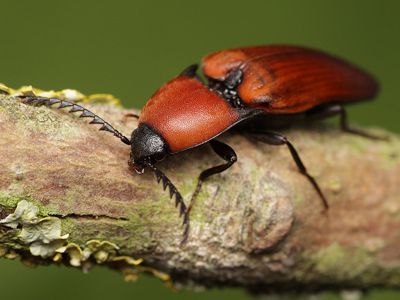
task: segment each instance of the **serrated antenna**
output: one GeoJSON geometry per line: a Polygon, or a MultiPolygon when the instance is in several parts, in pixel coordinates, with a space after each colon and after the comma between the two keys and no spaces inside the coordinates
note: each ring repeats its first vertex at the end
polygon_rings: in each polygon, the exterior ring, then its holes
{"type": "Polygon", "coordinates": [[[110,124],[100,117],[82,106],[72,102],[55,98],[40,97],[34,96],[18,96],[24,101],[22,102],[31,105],[45,105],[50,107],[54,105],[59,104],[57,109],[68,108],[72,108],[67,112],[71,113],[80,112],[82,113],[78,116],[81,118],[93,118],[88,124],[98,124],[103,125],[98,129],[101,131],[107,131],[111,133],[118,138],[124,143],[131,146],[131,141],[125,136],[117,130],[110,124]]]}
{"type": "Polygon", "coordinates": [[[158,183],[162,182],[163,188],[165,191],[168,186],[169,190],[169,195],[171,199],[175,196],[175,207],[179,207],[179,217],[183,217],[183,221],[182,225],[186,226],[184,227],[183,238],[181,244],[185,243],[188,237],[189,229],[189,216],[187,208],[182,196],[175,186],[165,174],[155,166],[151,164],[146,164],[155,174],[158,183]]]}

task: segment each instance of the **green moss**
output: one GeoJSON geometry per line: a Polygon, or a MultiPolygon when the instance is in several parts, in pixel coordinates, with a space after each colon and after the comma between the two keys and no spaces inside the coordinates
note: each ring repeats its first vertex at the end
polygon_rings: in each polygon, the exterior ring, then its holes
{"type": "Polygon", "coordinates": [[[0,206],[11,209],[16,208],[18,203],[23,200],[25,200],[34,204],[39,210],[38,215],[41,217],[45,217],[50,215],[52,211],[47,207],[41,204],[41,202],[28,195],[25,193],[12,193],[8,191],[1,190],[0,193],[0,206]]]}
{"type": "Polygon", "coordinates": [[[349,147],[349,151],[351,151],[356,155],[363,155],[367,152],[370,152],[372,148],[377,150],[376,157],[380,158],[382,168],[385,170],[389,170],[397,166],[400,162],[400,156],[398,152],[400,145],[398,135],[389,133],[385,131],[377,129],[372,130],[368,129],[367,132],[382,138],[388,138],[388,140],[377,141],[362,137],[352,138],[347,138],[346,143],[349,147]],[[379,147],[372,147],[374,143],[379,143],[379,147]]]}
{"type": "Polygon", "coordinates": [[[382,157],[382,163],[381,165],[384,170],[390,170],[396,167],[400,164],[400,154],[398,149],[400,149],[400,144],[397,139],[393,138],[396,136],[392,135],[391,138],[393,139],[389,142],[382,142],[382,144],[379,149],[379,156],[382,157]]]}
{"type": "Polygon", "coordinates": [[[350,136],[348,137],[343,137],[347,139],[346,140],[345,142],[348,146],[348,151],[351,151],[353,155],[360,155],[364,154],[366,150],[371,145],[369,145],[371,141],[369,139],[362,137],[360,137],[354,138],[350,136]]]}
{"type": "MultiPolygon", "coordinates": [[[[10,249],[29,251],[33,257],[40,257],[44,259],[51,259],[56,262],[61,261],[64,254],[69,256],[71,266],[80,266],[84,263],[89,263],[89,258],[93,258],[98,264],[109,262],[122,262],[128,265],[135,266],[141,263],[142,259],[136,259],[132,257],[124,255],[119,255],[119,251],[120,247],[116,244],[107,240],[90,240],[86,237],[86,241],[79,244],[70,241],[69,234],[60,235],[66,229],[75,230],[74,234],[84,237],[88,235],[87,227],[83,226],[79,226],[79,230],[71,220],[62,220],[56,217],[49,216],[41,218],[38,216],[39,208],[32,202],[23,199],[17,203],[15,211],[4,218],[0,220],[1,225],[9,229],[1,231],[0,240],[2,244],[0,250],[0,256],[6,256],[10,249]],[[85,230],[83,235],[78,231],[83,229],[85,230]]],[[[92,225],[88,228],[98,228],[92,225]]],[[[113,236],[112,232],[108,233],[113,236]]]]}
{"type": "MultiPolygon", "coordinates": [[[[22,200],[26,200],[30,202],[36,202],[33,198],[28,195],[22,194],[17,194],[11,193],[7,191],[2,190],[1,192],[0,190],[0,205],[6,208],[16,208],[17,204],[22,200]]],[[[40,212],[40,207],[39,210],[40,212]]]]}
{"type": "Polygon", "coordinates": [[[17,132],[25,133],[27,126],[33,132],[47,133],[47,139],[65,139],[69,137],[79,137],[81,134],[78,126],[67,126],[68,122],[64,122],[64,119],[69,118],[69,116],[63,115],[53,109],[46,107],[37,107],[33,108],[27,105],[25,105],[11,98],[5,98],[0,95],[0,102],[6,113],[6,115],[9,119],[9,122],[14,123],[17,132]]]}
{"type": "Polygon", "coordinates": [[[300,192],[299,192],[295,194],[294,200],[294,204],[297,206],[301,204],[304,200],[304,195],[300,192]]]}
{"type": "Polygon", "coordinates": [[[332,192],[339,193],[342,188],[342,184],[340,180],[341,179],[335,178],[337,179],[333,179],[328,182],[328,186],[332,192]]]}
{"type": "Polygon", "coordinates": [[[0,220],[0,224],[11,229],[7,232],[11,241],[15,241],[24,246],[29,246],[30,253],[34,256],[41,256],[42,258],[46,258],[52,256],[57,248],[61,247],[65,242],[69,234],[61,235],[61,223],[60,219],[53,217],[47,217],[41,218],[38,216],[39,208],[32,203],[22,199],[17,205],[15,211],[4,218],[0,220]]]}
{"type": "MultiPolygon", "coordinates": [[[[68,189],[63,197],[63,204],[66,208],[67,212],[68,210],[72,210],[76,207],[79,207],[79,203],[81,198],[82,197],[80,196],[85,194],[85,190],[83,186],[77,186],[73,189],[68,189]]],[[[99,201],[101,201],[100,198],[99,201]]],[[[57,207],[54,208],[57,209],[57,207]]]]}
{"type": "Polygon", "coordinates": [[[70,233],[75,231],[76,229],[76,225],[75,221],[71,218],[64,218],[66,219],[62,219],[61,225],[62,227],[62,231],[64,232],[68,232],[70,233]]]}
{"type": "Polygon", "coordinates": [[[314,266],[314,270],[323,276],[330,278],[338,278],[344,281],[350,281],[358,277],[362,281],[366,281],[369,276],[368,271],[374,271],[369,269],[374,261],[373,255],[366,250],[361,248],[347,248],[335,243],[326,248],[323,249],[316,253],[309,256],[309,258],[314,266]]]}
{"type": "MultiPolygon", "coordinates": [[[[128,215],[128,221],[118,221],[119,225],[127,230],[133,238],[129,240],[129,247],[136,247],[150,242],[151,238],[147,235],[148,231],[143,224],[147,224],[152,227],[165,227],[176,219],[178,219],[177,211],[174,206],[174,202],[166,195],[164,195],[157,200],[153,199],[147,199],[141,202],[136,208],[135,212],[128,215]]],[[[126,237],[123,242],[126,244],[126,237]]]]}

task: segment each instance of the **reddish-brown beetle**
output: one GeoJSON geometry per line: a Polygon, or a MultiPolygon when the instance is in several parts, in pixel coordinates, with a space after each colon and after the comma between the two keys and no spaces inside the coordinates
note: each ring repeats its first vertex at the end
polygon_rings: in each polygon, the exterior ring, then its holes
{"type": "Polygon", "coordinates": [[[205,84],[196,76],[197,65],[190,66],[179,75],[164,85],[152,96],[143,109],[139,119],[139,125],[132,133],[131,139],[127,138],[98,116],[79,105],[59,99],[28,96],[23,96],[25,103],[49,105],[59,104],[58,108],[71,107],[70,112],[81,112],[80,116],[92,118],[91,123],[103,125],[100,129],[110,132],[132,147],[129,166],[139,173],[143,173],[144,168],[150,168],[156,175],[158,181],[162,180],[164,188],[169,187],[171,199],[175,194],[176,204],[180,206],[180,214],[184,216],[185,238],[188,232],[188,217],[191,205],[199,192],[203,181],[211,175],[223,172],[238,160],[232,147],[214,139],[220,134],[233,127],[244,132],[261,141],[273,145],[286,145],[290,152],[299,170],[310,182],[322,200],[324,207],[328,209],[328,204],[324,195],[315,180],[307,171],[294,147],[285,136],[268,130],[288,125],[300,118],[317,119],[339,114],[341,119],[341,128],[346,131],[370,137],[368,134],[348,128],[344,104],[374,97],[378,90],[378,85],[370,75],[345,61],[316,50],[295,46],[278,46],[267,46],[247,47],[220,51],[206,56],[203,60],[202,69],[209,83],[205,84]],[[227,162],[204,171],[199,175],[197,187],[193,194],[189,208],[185,204],[181,195],[173,184],[154,164],[168,156],[196,147],[209,142],[214,151],[227,162]]]}

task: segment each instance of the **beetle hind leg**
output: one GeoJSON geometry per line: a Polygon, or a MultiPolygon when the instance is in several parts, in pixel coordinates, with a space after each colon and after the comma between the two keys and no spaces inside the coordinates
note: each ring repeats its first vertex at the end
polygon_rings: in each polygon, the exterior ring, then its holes
{"type": "Polygon", "coordinates": [[[270,145],[275,145],[279,146],[282,145],[286,145],[300,173],[307,178],[319,196],[325,209],[329,208],[328,202],[326,198],[314,177],[309,174],[297,151],[291,142],[284,136],[278,133],[268,131],[259,132],[251,133],[251,137],[259,141],[266,143],[270,145]]]}
{"type": "Polygon", "coordinates": [[[345,109],[342,105],[334,104],[336,105],[325,106],[316,108],[311,110],[306,113],[306,119],[313,120],[324,119],[332,116],[339,115],[340,121],[340,127],[343,132],[345,132],[361,136],[367,138],[375,140],[387,140],[387,137],[379,136],[374,135],[369,133],[362,130],[356,129],[349,126],[347,113],[345,109]]]}

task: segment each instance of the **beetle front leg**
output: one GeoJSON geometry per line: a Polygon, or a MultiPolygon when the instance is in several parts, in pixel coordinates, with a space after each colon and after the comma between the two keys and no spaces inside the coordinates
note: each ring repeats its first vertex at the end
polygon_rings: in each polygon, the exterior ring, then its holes
{"type": "Polygon", "coordinates": [[[140,116],[138,114],[132,113],[125,113],[123,117],[123,123],[126,123],[127,122],[129,118],[133,118],[137,120],[138,120],[140,116]]]}
{"type": "Polygon", "coordinates": [[[252,137],[259,141],[266,143],[270,145],[286,145],[290,152],[292,157],[295,162],[300,173],[305,176],[312,185],[318,194],[322,202],[325,209],[329,209],[329,206],[326,198],[315,179],[308,172],[297,151],[291,142],[284,136],[278,133],[268,131],[264,131],[260,133],[251,133],[251,137],[252,137]]]}
{"type": "Polygon", "coordinates": [[[339,115],[340,119],[340,126],[342,131],[353,134],[376,140],[387,140],[387,138],[374,135],[358,129],[351,128],[348,123],[347,113],[343,106],[336,104],[337,105],[332,105],[320,107],[311,110],[306,113],[306,118],[310,120],[315,120],[327,118],[333,116],[339,115]]]}
{"type": "Polygon", "coordinates": [[[188,209],[189,214],[201,189],[203,181],[209,177],[215,174],[221,173],[231,167],[237,160],[237,156],[234,150],[228,145],[219,141],[215,140],[211,140],[209,143],[216,154],[226,161],[226,163],[218,165],[202,171],[198,178],[197,186],[192,196],[188,209]]]}

